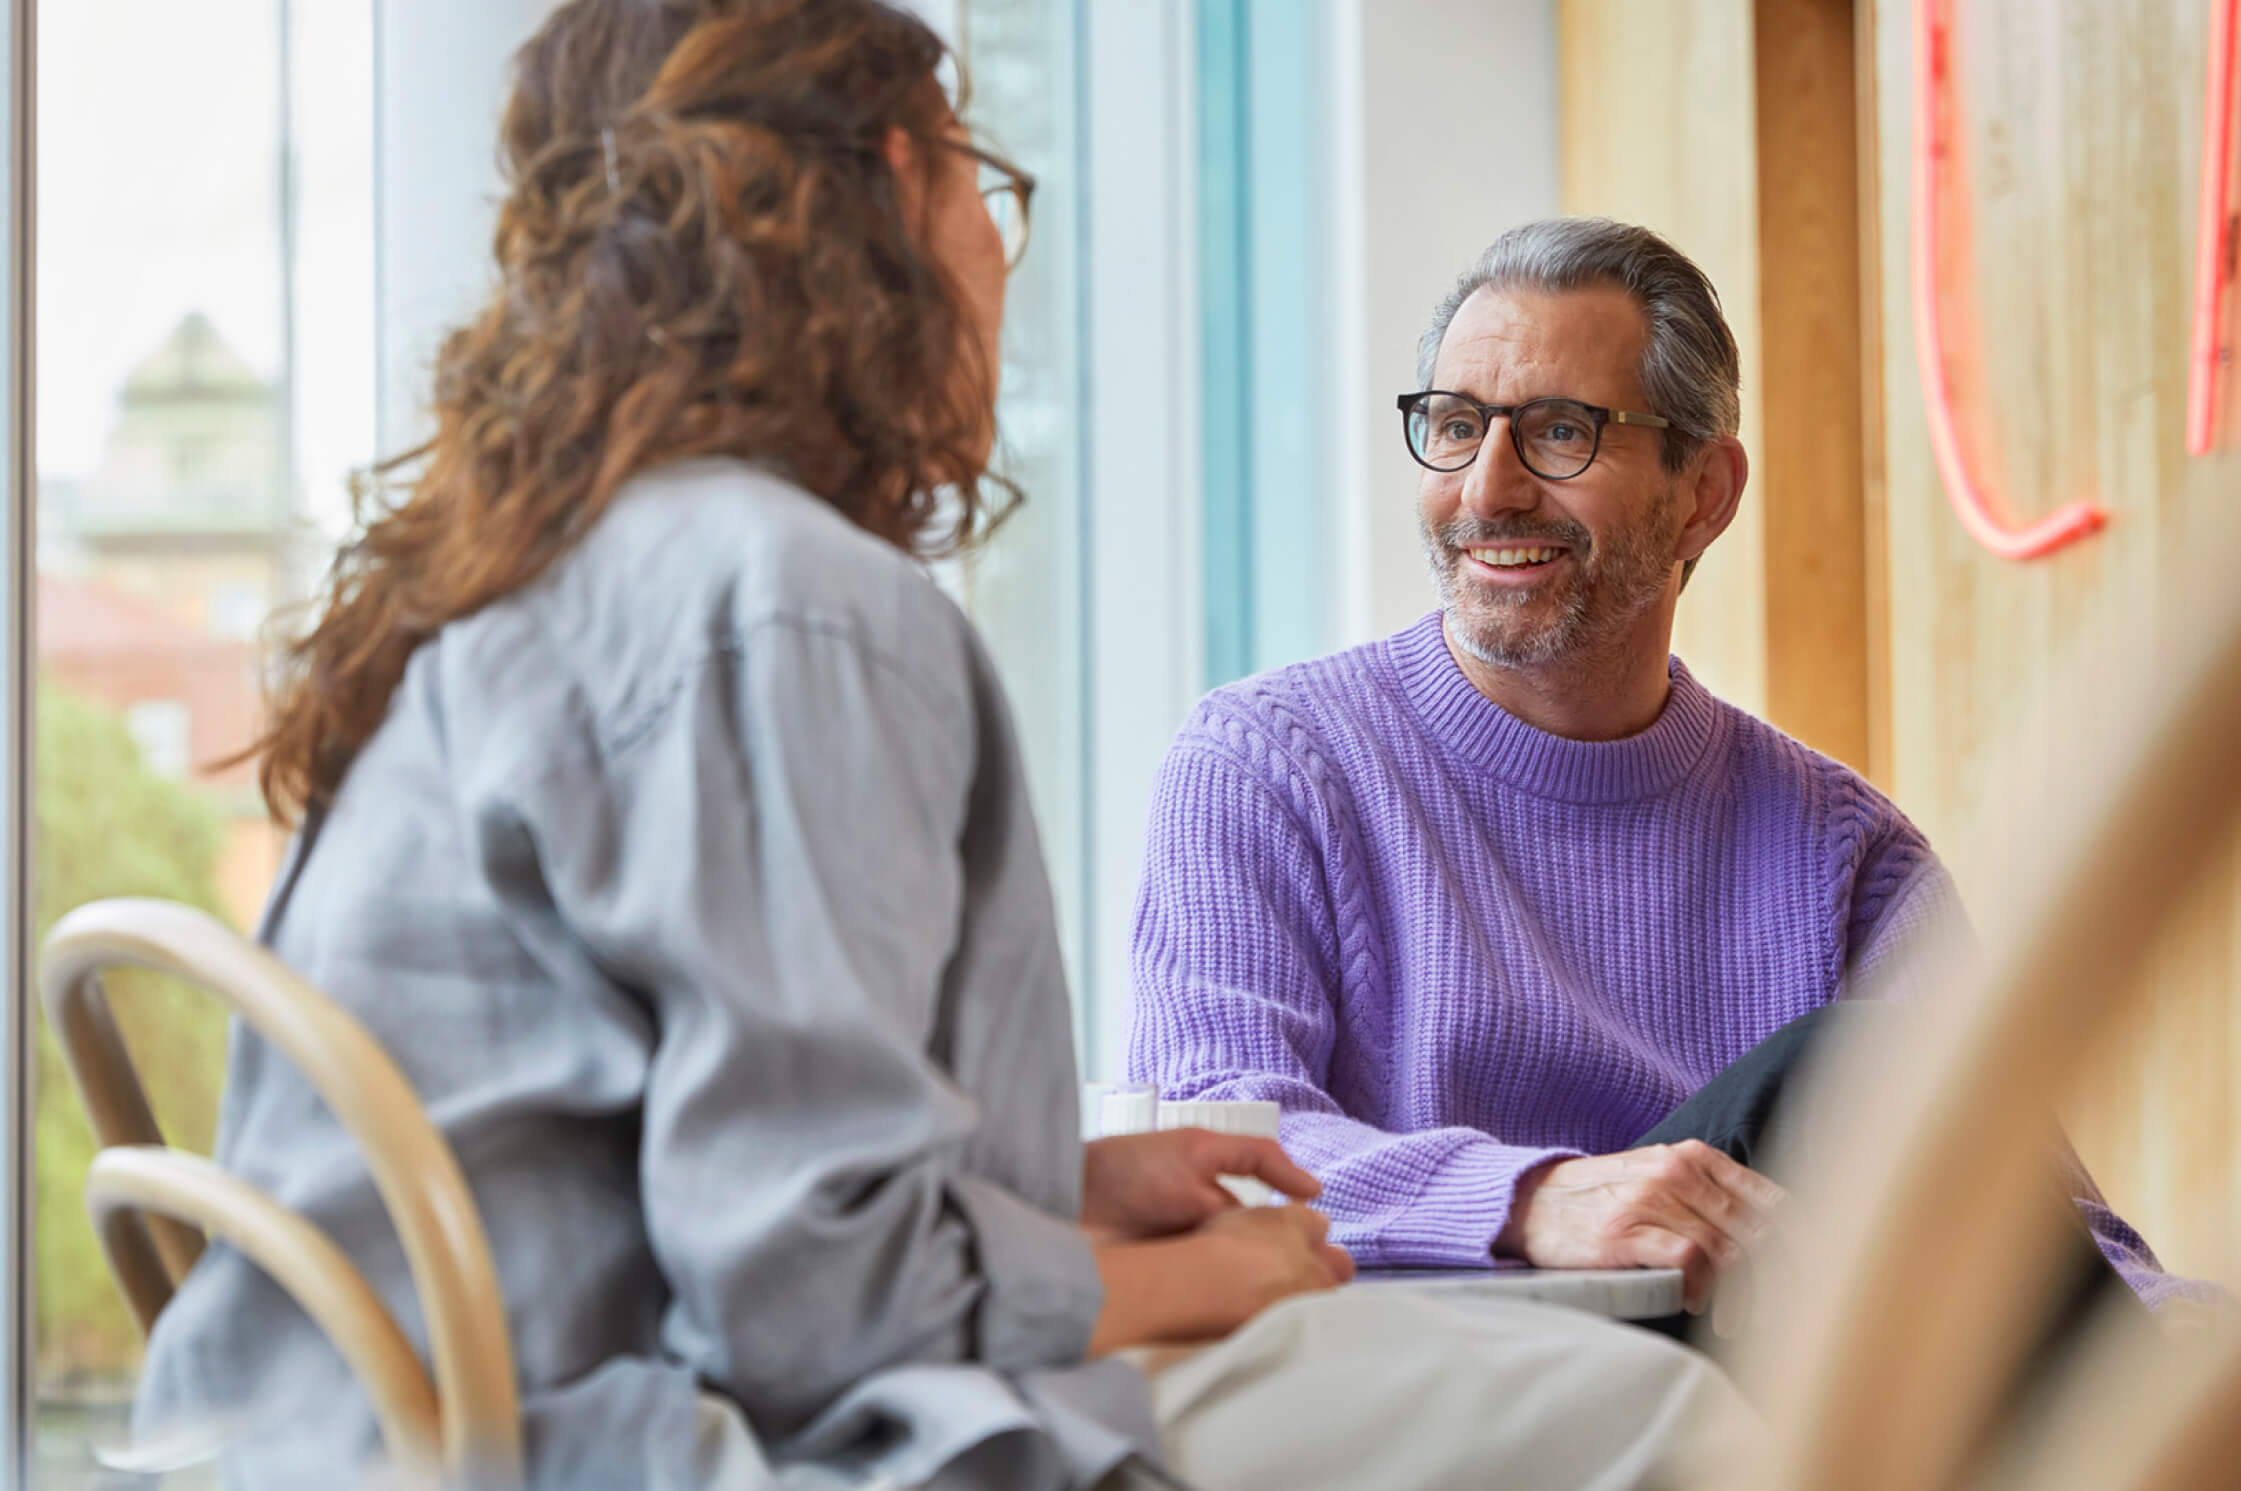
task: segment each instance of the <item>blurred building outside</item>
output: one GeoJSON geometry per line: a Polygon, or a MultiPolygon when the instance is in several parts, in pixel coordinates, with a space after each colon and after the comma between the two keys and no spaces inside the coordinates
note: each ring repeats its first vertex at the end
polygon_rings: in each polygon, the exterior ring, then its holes
{"type": "Polygon", "coordinates": [[[245,929],[254,922],[285,842],[257,796],[253,763],[222,765],[256,738],[262,723],[261,636],[273,612],[303,597],[322,539],[302,517],[286,471],[285,408],[279,387],[253,373],[204,314],[194,311],[125,380],[100,464],[86,480],[41,483],[38,648],[51,678],[122,715],[151,773],[186,783],[212,803],[226,827],[217,876],[229,919],[245,929]]]}

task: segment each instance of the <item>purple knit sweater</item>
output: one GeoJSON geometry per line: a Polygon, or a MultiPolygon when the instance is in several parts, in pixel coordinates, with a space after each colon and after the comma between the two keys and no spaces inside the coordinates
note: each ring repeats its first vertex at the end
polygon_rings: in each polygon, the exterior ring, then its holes
{"type": "MultiPolygon", "coordinates": [[[[1575,742],[1535,730],[1480,695],[1448,654],[1437,613],[1379,643],[1249,679],[1208,696],[1183,729],[1158,779],[1134,933],[1131,1074],[1175,1097],[1279,1099],[1286,1147],[1323,1181],[1335,1237],[1364,1265],[1488,1266],[1521,1173],[1550,1159],[1625,1149],[1767,1034],[1841,994],[1932,919],[1959,913],[1951,881],[1915,826],[1856,774],[1710,695],[1675,659],[1668,705],[1652,728],[1619,742],[1575,742]]],[[[2079,1201],[2104,1250],[2151,1304],[2171,1286],[2140,1237],[2089,1193],[2079,1201]]]]}

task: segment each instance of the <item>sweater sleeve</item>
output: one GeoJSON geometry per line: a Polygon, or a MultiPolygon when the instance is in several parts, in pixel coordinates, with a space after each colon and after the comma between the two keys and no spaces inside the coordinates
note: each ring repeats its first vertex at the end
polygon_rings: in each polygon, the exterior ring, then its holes
{"type": "Polygon", "coordinates": [[[1848,991],[1887,998],[1914,998],[1935,992],[1940,966],[1963,967],[1974,952],[1973,932],[1949,872],[1911,825],[1885,839],[1870,855],[1854,882],[1849,918],[1845,982],[1848,991]]]}
{"type": "Polygon", "coordinates": [[[2066,1141],[2061,1148],[2061,1163],[2067,1187],[2082,1221],[2086,1224],[2104,1258],[2152,1312],[2175,1300],[2195,1300],[2231,1308],[2234,1300],[2218,1285],[2166,1273],[2144,1237],[2109,1206],[2098,1188],[2066,1141]]]}
{"type": "MultiPolygon", "coordinates": [[[[1937,993],[1938,966],[1965,967],[1978,949],[1953,879],[1918,831],[1904,821],[1870,853],[1854,886],[1847,986],[1856,993],[1903,999],[1937,993]]],[[[2108,1262],[2151,1310],[2175,1299],[2229,1300],[2217,1286],[2167,1274],[2143,1236],[2112,1209],[2066,1140],[2059,1155],[2065,1182],[2081,1220],[2108,1262]]]]}
{"type": "Polygon", "coordinates": [[[1271,751],[1215,734],[1200,718],[1171,751],[1156,785],[1131,947],[1135,991],[1128,1058],[1131,1078],[1158,1083],[1166,1098],[1272,1099],[1283,1104],[1282,1138],[1287,1150],[1325,1185],[1320,1205],[1332,1218],[1332,1238],[1365,1266],[1488,1267],[1521,1174],[1577,1151],[1503,1144],[1468,1126],[1393,1134],[1355,1116],[1334,1093],[1334,1054],[1343,1031],[1382,994],[1365,893],[1329,862],[1305,824],[1313,809],[1309,777],[1271,751]]]}

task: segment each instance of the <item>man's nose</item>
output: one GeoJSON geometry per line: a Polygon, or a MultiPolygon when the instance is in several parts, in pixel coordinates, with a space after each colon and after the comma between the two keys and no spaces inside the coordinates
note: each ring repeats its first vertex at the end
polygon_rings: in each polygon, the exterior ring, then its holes
{"type": "Polygon", "coordinates": [[[1490,423],[1475,460],[1466,472],[1462,496],[1463,507],[1474,516],[1484,520],[1536,507],[1541,497],[1537,479],[1525,468],[1516,451],[1506,419],[1497,417],[1490,423]]]}

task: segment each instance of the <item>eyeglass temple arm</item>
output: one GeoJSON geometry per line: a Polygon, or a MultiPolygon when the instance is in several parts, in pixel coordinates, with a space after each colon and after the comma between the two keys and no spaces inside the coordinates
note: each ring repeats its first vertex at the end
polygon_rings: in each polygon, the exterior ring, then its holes
{"type": "MultiPolygon", "coordinates": [[[[1649,414],[1617,409],[1599,409],[1608,422],[1638,427],[1661,429],[1671,428],[1671,422],[1661,417],[1649,414]]],[[[1448,392],[1444,390],[1423,390],[1413,393],[1406,393],[1396,396],[1396,407],[1404,413],[1411,412],[1426,394],[1448,392]]],[[[1480,405],[1473,401],[1474,407],[1483,415],[1499,414],[1506,417],[1520,406],[1480,405]]],[[[1600,407],[1569,400],[1591,410],[1600,407]]]]}

